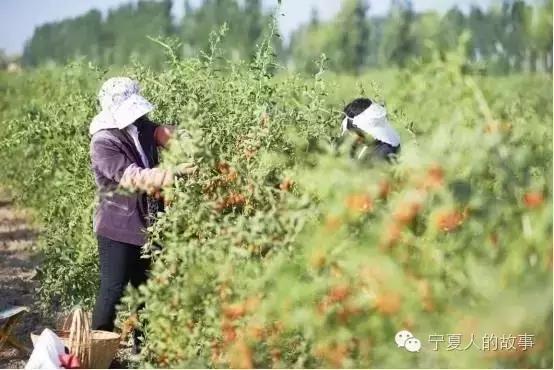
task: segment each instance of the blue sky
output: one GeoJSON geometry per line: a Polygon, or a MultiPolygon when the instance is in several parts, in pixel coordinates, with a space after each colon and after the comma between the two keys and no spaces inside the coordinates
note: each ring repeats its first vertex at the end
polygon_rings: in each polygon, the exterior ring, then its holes
{"type": "MultiPolygon", "coordinates": [[[[79,15],[93,8],[104,11],[124,3],[134,2],[138,0],[0,0],[0,49],[4,49],[9,54],[21,53],[25,41],[31,37],[36,26],[45,23],[79,15]]],[[[316,7],[322,19],[327,19],[333,16],[340,8],[341,0],[282,0],[282,11],[285,15],[279,18],[279,26],[282,34],[287,39],[291,32],[301,24],[309,20],[312,7],[316,7]]],[[[488,5],[498,0],[412,0],[416,10],[424,10],[435,9],[442,12],[456,4],[462,9],[468,9],[471,3],[478,3],[482,5],[488,5]]],[[[386,12],[389,6],[390,0],[370,0],[371,8],[370,13],[377,14],[382,14],[386,12]]],[[[184,0],[174,0],[173,14],[178,19],[182,14],[184,0]]],[[[267,8],[276,5],[278,0],[263,0],[267,8]]],[[[193,0],[192,4],[198,4],[201,0],[193,0]]]]}

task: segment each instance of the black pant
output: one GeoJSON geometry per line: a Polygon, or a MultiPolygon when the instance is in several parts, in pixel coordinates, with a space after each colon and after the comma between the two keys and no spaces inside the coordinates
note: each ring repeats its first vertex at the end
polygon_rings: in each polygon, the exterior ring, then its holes
{"type": "Polygon", "coordinates": [[[98,330],[113,331],[116,312],[116,305],[120,303],[121,298],[128,283],[136,287],[146,282],[148,271],[150,267],[150,259],[145,259],[141,258],[141,247],[112,240],[101,236],[97,236],[98,240],[100,267],[100,290],[96,302],[93,314],[92,325],[93,329],[98,330]]]}

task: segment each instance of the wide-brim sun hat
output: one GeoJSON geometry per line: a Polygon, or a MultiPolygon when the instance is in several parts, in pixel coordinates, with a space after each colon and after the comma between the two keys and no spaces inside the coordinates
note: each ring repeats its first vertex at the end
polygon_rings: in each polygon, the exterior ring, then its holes
{"type": "Polygon", "coordinates": [[[93,134],[99,130],[113,128],[123,129],[134,123],[138,119],[154,110],[154,106],[140,93],[140,87],[138,82],[126,77],[115,77],[108,80],[103,84],[98,95],[98,99],[101,107],[101,111],[93,120],[90,127],[90,133],[93,134]]]}
{"type": "Polygon", "coordinates": [[[138,119],[154,110],[154,106],[147,100],[139,94],[135,94],[130,96],[122,103],[111,111],[118,128],[121,129],[126,127],[133,123],[138,119]]]}
{"type": "Polygon", "coordinates": [[[386,108],[374,102],[373,104],[360,114],[354,117],[346,117],[342,123],[342,134],[344,135],[348,130],[348,121],[351,120],[353,126],[369,135],[375,139],[393,146],[397,146],[400,145],[400,138],[398,134],[388,121],[386,108]]]}

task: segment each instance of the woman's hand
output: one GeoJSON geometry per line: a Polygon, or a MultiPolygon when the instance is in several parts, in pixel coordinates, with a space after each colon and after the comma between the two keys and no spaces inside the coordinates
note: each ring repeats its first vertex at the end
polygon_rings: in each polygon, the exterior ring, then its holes
{"type": "Polygon", "coordinates": [[[167,148],[169,141],[173,138],[175,130],[175,127],[171,126],[164,125],[156,127],[156,128],[154,132],[154,137],[156,145],[165,148],[167,148]]]}
{"type": "Polygon", "coordinates": [[[183,163],[179,165],[178,165],[175,171],[174,172],[176,176],[189,176],[194,174],[198,169],[198,167],[192,163],[183,163]]]}
{"type": "Polygon", "coordinates": [[[174,126],[163,125],[156,127],[154,133],[154,137],[156,145],[165,148],[167,148],[171,139],[191,139],[191,135],[187,131],[183,129],[179,129],[174,126]]]}
{"type": "Polygon", "coordinates": [[[120,186],[133,191],[137,190],[146,192],[147,194],[152,195],[164,188],[173,185],[175,176],[189,176],[194,174],[197,170],[197,166],[191,163],[183,163],[170,170],[170,169],[155,168],[149,169],[142,169],[134,164],[128,167],[124,173],[120,182],[120,186]]]}
{"type": "MultiPolygon", "coordinates": [[[[177,166],[172,172],[173,176],[179,177],[182,176],[189,176],[194,175],[199,168],[192,163],[184,163],[177,166]]],[[[171,200],[164,197],[162,189],[158,189],[154,191],[153,196],[156,199],[162,201],[167,206],[171,205],[171,200]]]]}

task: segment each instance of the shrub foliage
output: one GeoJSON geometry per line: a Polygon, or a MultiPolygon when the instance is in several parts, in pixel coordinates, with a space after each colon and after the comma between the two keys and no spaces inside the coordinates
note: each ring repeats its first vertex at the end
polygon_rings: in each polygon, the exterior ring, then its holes
{"type": "MultiPolygon", "coordinates": [[[[163,247],[146,249],[156,259],[150,281],[138,291],[130,291],[124,302],[128,309],[146,303],[141,316],[148,336],[142,359],[146,365],[178,367],[395,367],[552,366],[552,125],[551,79],[543,76],[477,77],[464,74],[462,52],[402,71],[389,72],[386,85],[379,87],[369,75],[358,85],[348,77],[325,78],[322,72],[311,78],[276,73],[269,45],[263,45],[253,63],[221,63],[215,50],[199,59],[171,58],[161,74],[137,65],[124,72],[139,80],[156,106],[154,120],[175,123],[191,134],[176,139],[163,157],[164,167],[192,160],[200,166],[197,174],[164,191],[169,207],[150,231],[152,243],[163,247]],[[348,141],[338,148],[334,144],[340,120],[339,104],[363,93],[384,100],[403,139],[402,152],[394,166],[358,163],[347,158],[348,141]],[[533,334],[533,348],[498,351],[469,350],[434,350],[428,336],[460,333],[464,349],[472,335],[480,347],[483,336],[533,334]],[[402,328],[412,331],[424,344],[419,355],[396,348],[393,335],[402,328]]],[[[40,248],[45,256],[40,294],[44,306],[92,305],[98,282],[96,247],[90,224],[95,199],[88,154],[88,123],[96,111],[95,92],[108,73],[80,63],[62,69],[41,69],[16,77],[2,77],[0,156],[3,166],[0,182],[14,189],[22,202],[33,207],[43,228],[40,248]]]]}

